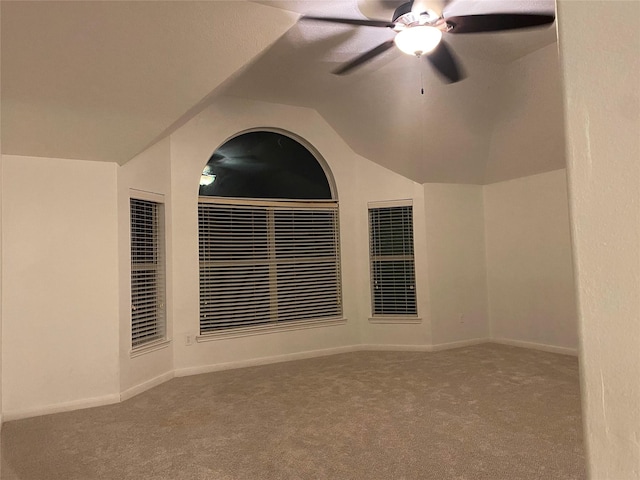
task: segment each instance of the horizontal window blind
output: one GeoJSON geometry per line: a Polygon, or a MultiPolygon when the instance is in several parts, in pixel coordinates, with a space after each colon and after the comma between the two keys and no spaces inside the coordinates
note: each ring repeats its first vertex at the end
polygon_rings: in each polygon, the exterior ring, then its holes
{"type": "Polygon", "coordinates": [[[413,315],[417,314],[415,283],[415,275],[412,206],[398,206],[396,207],[369,208],[372,307],[373,315],[413,315]]]}
{"type": "Polygon", "coordinates": [[[131,198],[130,202],[131,218],[131,313],[132,347],[138,347],[147,343],[165,338],[165,276],[163,243],[162,212],[162,204],[150,201],[131,198]]]}
{"type": "Polygon", "coordinates": [[[342,316],[340,279],[337,205],[329,207],[307,206],[274,206],[274,201],[267,205],[238,205],[201,202],[199,206],[200,282],[200,331],[204,333],[230,328],[290,321],[334,318],[342,316]]]}

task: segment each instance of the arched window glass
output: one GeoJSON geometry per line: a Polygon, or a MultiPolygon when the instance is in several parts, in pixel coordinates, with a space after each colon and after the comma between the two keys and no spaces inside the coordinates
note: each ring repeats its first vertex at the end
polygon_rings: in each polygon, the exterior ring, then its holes
{"type": "Polygon", "coordinates": [[[333,199],[331,186],[324,169],[314,154],[294,139],[276,132],[258,131],[238,135],[218,148],[208,162],[201,176],[198,212],[199,229],[200,291],[200,335],[217,335],[240,329],[248,333],[258,330],[287,327],[294,323],[331,323],[342,320],[341,283],[338,225],[338,202],[333,199]]]}
{"type": "Polygon", "coordinates": [[[267,131],[257,131],[239,135],[231,139],[216,150],[206,165],[202,175],[199,192],[199,196],[210,196],[240,198],[285,199],[332,199],[331,189],[324,171],[315,156],[304,146],[292,138],[279,133],[267,131]]]}

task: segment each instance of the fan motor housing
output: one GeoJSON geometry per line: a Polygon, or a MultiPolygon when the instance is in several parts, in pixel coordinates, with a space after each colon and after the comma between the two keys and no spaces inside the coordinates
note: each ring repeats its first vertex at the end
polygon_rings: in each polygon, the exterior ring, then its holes
{"type": "Polygon", "coordinates": [[[411,12],[412,2],[408,2],[401,5],[397,8],[395,10],[392,17],[392,22],[396,22],[398,18],[406,14],[411,12]]]}
{"type": "MultiPolygon", "coordinates": [[[[395,30],[399,31],[409,27],[420,25],[426,25],[439,27],[439,24],[444,24],[444,20],[441,20],[440,18],[434,11],[428,10],[421,12],[416,12],[411,10],[411,1],[402,5],[395,10],[392,21],[396,26],[395,30]]],[[[444,31],[441,27],[440,29],[444,31]]]]}

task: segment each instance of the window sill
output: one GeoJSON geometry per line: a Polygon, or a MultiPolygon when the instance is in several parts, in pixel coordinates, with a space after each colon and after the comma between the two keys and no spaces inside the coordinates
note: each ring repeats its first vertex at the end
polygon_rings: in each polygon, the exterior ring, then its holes
{"type": "Polygon", "coordinates": [[[265,325],[246,327],[241,327],[224,331],[204,334],[196,336],[197,343],[226,339],[266,334],[277,333],[288,331],[342,325],[346,324],[347,320],[344,318],[332,319],[296,321],[292,321],[265,325]]]}
{"type": "Polygon", "coordinates": [[[171,342],[171,339],[162,339],[164,340],[159,340],[138,346],[131,350],[130,354],[130,358],[134,358],[148,353],[162,349],[168,347],[171,342]]]}
{"type": "Polygon", "coordinates": [[[388,317],[382,316],[376,317],[369,318],[369,322],[375,324],[418,324],[422,323],[422,318],[416,317],[412,317],[390,316],[388,317]]]}

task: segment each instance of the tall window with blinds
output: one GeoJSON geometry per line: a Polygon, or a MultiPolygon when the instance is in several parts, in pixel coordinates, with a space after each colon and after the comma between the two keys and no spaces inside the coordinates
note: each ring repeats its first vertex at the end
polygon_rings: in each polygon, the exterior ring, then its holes
{"type": "Polygon", "coordinates": [[[371,284],[372,290],[372,311],[374,316],[417,315],[415,280],[412,205],[375,208],[369,208],[371,284]]]}
{"type": "Polygon", "coordinates": [[[224,201],[201,198],[199,205],[200,313],[200,333],[205,334],[230,329],[300,321],[308,322],[342,317],[338,231],[338,215],[337,202],[298,202],[224,201]]]}
{"type": "Polygon", "coordinates": [[[131,224],[131,342],[134,349],[166,338],[165,305],[165,266],[163,234],[163,205],[156,202],[132,198],[130,202],[131,224]]]}

